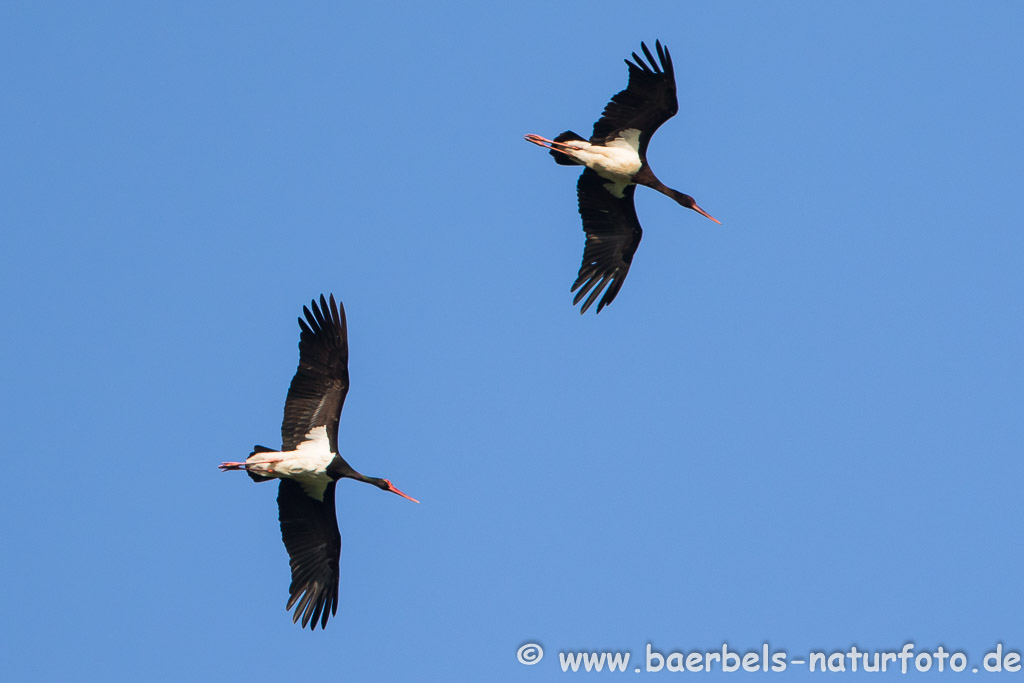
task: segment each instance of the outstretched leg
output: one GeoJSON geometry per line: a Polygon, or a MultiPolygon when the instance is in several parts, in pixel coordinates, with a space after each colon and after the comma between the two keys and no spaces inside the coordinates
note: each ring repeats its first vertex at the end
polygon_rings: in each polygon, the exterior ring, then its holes
{"type": "Polygon", "coordinates": [[[533,134],[527,134],[523,138],[536,145],[544,147],[553,151],[557,151],[569,155],[569,150],[579,150],[579,147],[556,141],[547,139],[539,135],[533,134]]]}
{"type": "Polygon", "coordinates": [[[283,461],[283,458],[276,458],[272,459],[248,460],[245,462],[223,462],[218,467],[219,471],[242,470],[247,470],[250,466],[257,465],[264,465],[276,463],[283,461]]]}
{"type": "Polygon", "coordinates": [[[584,150],[590,148],[591,144],[572,131],[564,131],[553,140],[549,140],[539,135],[531,134],[523,136],[527,141],[547,149],[556,162],[560,165],[586,165],[586,162],[578,157],[584,150]]]}

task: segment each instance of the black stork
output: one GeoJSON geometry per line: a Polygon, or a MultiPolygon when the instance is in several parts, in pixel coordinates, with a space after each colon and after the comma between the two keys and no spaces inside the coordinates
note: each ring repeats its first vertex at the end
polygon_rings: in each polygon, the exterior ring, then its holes
{"type": "Polygon", "coordinates": [[[562,165],[586,165],[577,185],[578,205],[587,239],[581,266],[571,291],[579,290],[573,301],[574,306],[587,296],[579,312],[584,314],[605,288],[605,293],[597,307],[597,312],[614,300],[622,285],[642,236],[642,229],[635,210],[634,193],[637,183],[659,191],[716,223],[721,223],[698,206],[691,196],[665,186],[651,171],[646,156],[651,137],[662,124],[679,111],[673,66],[669,50],[656,41],[657,62],[644,42],[641,47],[647,61],[632,52],[633,62],[627,61],[629,76],[627,88],[614,95],[595,124],[589,141],[569,130],[552,140],[533,134],[526,135],[525,140],[549,149],[556,162],[562,165]]]}
{"type": "Polygon", "coordinates": [[[310,308],[303,307],[305,321],[300,317],[299,366],[288,390],[282,425],[282,449],[278,451],[257,445],[245,462],[224,462],[219,467],[221,471],[244,470],[256,483],[280,478],[278,495],[279,519],[283,541],[290,558],[291,576],[290,595],[286,609],[295,608],[293,621],[315,630],[318,620],[322,629],[337,610],[341,540],[335,509],[335,490],[338,479],[349,478],[368,483],[418,503],[387,480],[363,475],[352,468],[338,452],[338,430],[341,411],[349,386],[347,325],[343,306],[338,307],[332,294],[329,302],[321,295],[319,307],[314,299],[310,308]]]}

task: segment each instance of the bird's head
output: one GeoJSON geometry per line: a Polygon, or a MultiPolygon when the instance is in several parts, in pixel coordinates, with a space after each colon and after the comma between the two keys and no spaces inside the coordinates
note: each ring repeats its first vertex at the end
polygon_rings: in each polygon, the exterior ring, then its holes
{"type": "Polygon", "coordinates": [[[382,490],[389,491],[414,502],[419,504],[418,500],[406,494],[394,486],[390,480],[386,479],[376,479],[370,482],[382,490]]]}
{"type": "Polygon", "coordinates": [[[672,190],[672,197],[681,205],[697,212],[717,224],[721,224],[719,220],[713,217],[696,204],[695,200],[691,196],[679,191],[672,190]]]}

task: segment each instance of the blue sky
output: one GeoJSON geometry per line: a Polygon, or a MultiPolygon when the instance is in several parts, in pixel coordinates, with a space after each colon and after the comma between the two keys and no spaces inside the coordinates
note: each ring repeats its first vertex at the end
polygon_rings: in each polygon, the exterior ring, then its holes
{"type": "MultiPolygon", "coordinates": [[[[5,459],[3,670],[9,680],[545,680],[563,678],[556,653],[568,650],[670,651],[774,649],[791,653],[860,649],[963,650],[974,667],[996,644],[1023,649],[1020,539],[1024,386],[1024,212],[1018,199],[1024,170],[1024,8],[1016,3],[549,3],[433,5],[311,3],[218,3],[6,3],[0,9],[2,293],[5,459]],[[300,631],[285,611],[289,567],[276,522],[275,488],[215,469],[259,443],[277,445],[284,396],[297,361],[297,314],[320,292],[333,292],[349,311],[352,385],[340,426],[343,455],[364,474],[389,477],[421,506],[352,481],[340,484],[338,514],[344,541],[339,614],[324,633],[300,631]],[[573,193],[577,175],[521,139],[524,133],[587,132],[609,97],[626,83],[625,56],[658,37],[672,49],[682,110],[655,137],[648,156],[657,174],[723,221],[720,227],[644,188],[636,196],[645,234],[622,292],[600,315],[578,316],[569,292],[584,245],[573,193]],[[525,642],[541,643],[548,655],[530,668],[515,659],[525,642]]],[[[787,680],[812,677],[793,666],[787,680]]]]}

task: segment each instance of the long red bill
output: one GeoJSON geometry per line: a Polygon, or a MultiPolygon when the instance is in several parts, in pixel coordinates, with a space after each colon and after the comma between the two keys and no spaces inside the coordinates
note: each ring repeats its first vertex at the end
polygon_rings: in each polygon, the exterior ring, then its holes
{"type": "Polygon", "coordinates": [[[699,213],[717,224],[721,225],[720,221],[709,214],[697,205],[695,203],[692,208],[699,213]]]}
{"type": "Polygon", "coordinates": [[[389,480],[385,480],[388,486],[388,490],[396,494],[413,502],[417,503],[421,502],[416,499],[411,497],[395,487],[389,480]]]}

